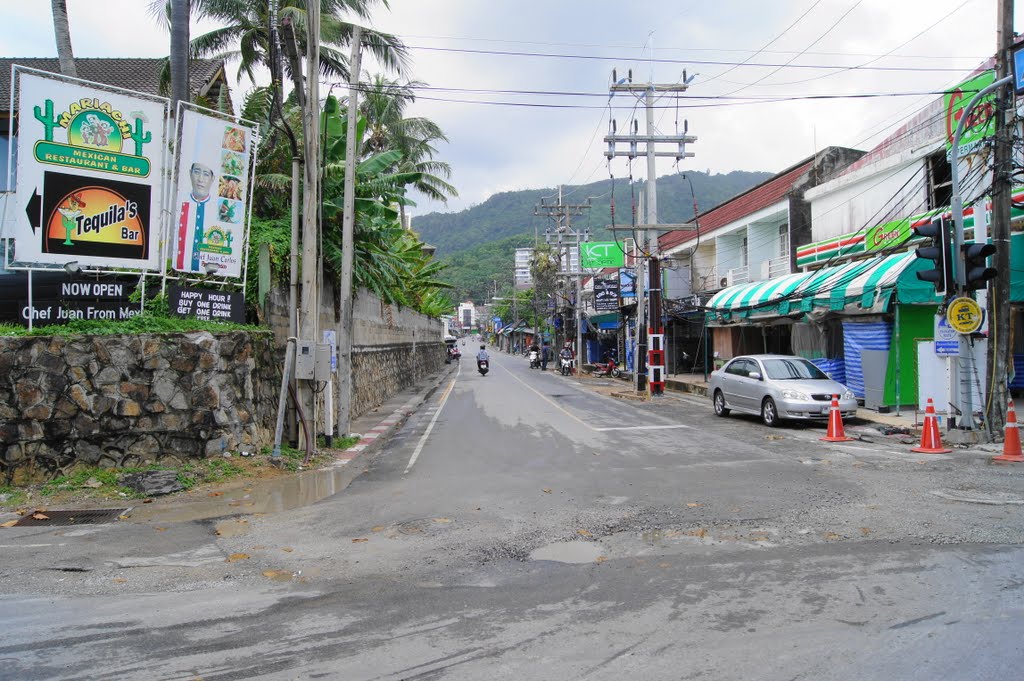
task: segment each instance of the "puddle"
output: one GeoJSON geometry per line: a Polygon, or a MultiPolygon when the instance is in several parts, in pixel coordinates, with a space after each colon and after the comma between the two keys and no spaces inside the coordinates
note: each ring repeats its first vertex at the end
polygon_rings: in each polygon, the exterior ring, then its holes
{"type": "Polygon", "coordinates": [[[529,554],[529,559],[553,561],[565,563],[582,564],[594,562],[600,556],[604,554],[603,548],[597,543],[578,541],[552,543],[536,549],[529,554]]]}
{"type": "Polygon", "coordinates": [[[167,498],[166,505],[159,502],[134,507],[128,522],[146,522],[152,520],[163,522],[183,522],[223,516],[274,513],[304,507],[333,495],[344,489],[352,477],[352,472],[340,467],[301,472],[297,474],[266,481],[242,481],[237,488],[225,488],[221,496],[192,498],[186,497],[167,498]]]}

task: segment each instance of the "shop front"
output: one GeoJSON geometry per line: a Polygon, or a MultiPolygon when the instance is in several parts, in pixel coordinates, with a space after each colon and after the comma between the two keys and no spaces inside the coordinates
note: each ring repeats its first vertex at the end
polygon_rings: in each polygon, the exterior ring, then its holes
{"type": "Polygon", "coordinates": [[[918,403],[918,354],[921,342],[934,337],[934,319],[939,301],[931,284],[917,279],[916,272],[929,268],[927,261],[918,260],[912,252],[884,255],[759,282],[730,287],[716,294],[708,303],[707,319],[717,364],[739,354],[764,353],[794,354],[810,359],[833,378],[847,385],[867,406],[883,410],[902,404],[918,403]]]}

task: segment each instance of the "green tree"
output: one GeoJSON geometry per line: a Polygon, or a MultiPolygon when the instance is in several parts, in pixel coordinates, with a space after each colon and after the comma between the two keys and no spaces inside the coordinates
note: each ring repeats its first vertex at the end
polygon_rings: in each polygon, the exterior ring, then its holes
{"type": "MultiPolygon", "coordinates": [[[[307,0],[191,0],[191,12],[195,17],[214,20],[222,25],[191,40],[191,58],[215,57],[240,60],[239,79],[244,72],[251,80],[256,81],[256,68],[271,68],[271,16],[276,9],[279,30],[284,21],[290,22],[294,29],[299,54],[305,54],[307,0]]],[[[354,25],[343,18],[347,14],[364,21],[370,19],[372,6],[378,4],[388,7],[388,0],[319,0],[321,9],[320,71],[324,76],[347,80],[349,75],[348,60],[345,50],[350,44],[354,25]]],[[[401,72],[407,67],[408,56],[404,44],[393,35],[362,28],[362,45],[386,68],[401,72]]],[[[165,22],[170,10],[170,0],[151,0],[150,12],[165,22]]],[[[291,74],[291,64],[286,61],[284,66],[291,74]]]]}
{"type": "MultiPolygon", "coordinates": [[[[406,173],[419,173],[419,178],[411,187],[430,199],[444,202],[458,195],[456,188],[447,181],[452,177],[449,164],[434,159],[437,152],[436,143],[449,141],[439,126],[427,118],[406,116],[407,107],[415,101],[415,88],[424,84],[416,81],[400,82],[378,74],[365,88],[360,103],[360,113],[367,118],[367,131],[362,150],[364,154],[379,152],[388,149],[395,149],[401,152],[401,158],[394,170],[406,173]]],[[[400,205],[400,212],[403,223],[405,219],[405,205],[400,205]]]]}

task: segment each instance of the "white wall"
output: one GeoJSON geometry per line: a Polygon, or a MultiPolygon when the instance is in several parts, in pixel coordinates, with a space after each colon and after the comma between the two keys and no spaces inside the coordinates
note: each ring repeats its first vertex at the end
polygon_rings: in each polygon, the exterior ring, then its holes
{"type": "Polygon", "coordinates": [[[927,170],[922,168],[926,161],[922,157],[873,172],[859,171],[849,178],[842,178],[808,191],[806,197],[811,207],[812,231],[812,241],[819,241],[855,232],[883,221],[920,212],[925,209],[927,194],[926,186],[918,184],[927,170]],[[906,183],[902,201],[892,199],[906,183]]]}

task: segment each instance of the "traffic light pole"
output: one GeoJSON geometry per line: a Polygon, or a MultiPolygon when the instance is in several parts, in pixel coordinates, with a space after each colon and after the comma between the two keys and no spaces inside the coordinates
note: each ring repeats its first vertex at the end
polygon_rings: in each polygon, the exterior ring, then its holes
{"type": "MultiPolygon", "coordinates": [[[[963,256],[964,234],[963,202],[960,184],[958,152],[963,131],[973,109],[985,96],[1005,85],[1012,83],[1014,77],[1008,76],[997,80],[977,93],[962,111],[953,136],[951,152],[952,210],[954,224],[953,239],[953,260],[956,265],[954,273],[958,291],[967,291],[967,266],[963,256]]],[[[960,413],[959,428],[973,431],[976,426],[973,413],[972,381],[975,371],[973,346],[968,335],[960,334],[959,343],[958,371],[950,371],[950,399],[956,394],[959,383],[960,402],[959,407],[960,413]]],[[[1009,277],[1009,272],[1001,272],[1000,276],[1009,277]]],[[[1006,380],[1001,377],[995,376],[996,380],[1006,380]]]]}

